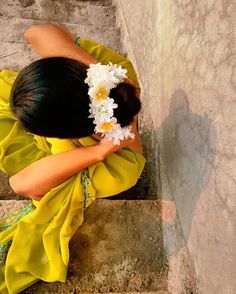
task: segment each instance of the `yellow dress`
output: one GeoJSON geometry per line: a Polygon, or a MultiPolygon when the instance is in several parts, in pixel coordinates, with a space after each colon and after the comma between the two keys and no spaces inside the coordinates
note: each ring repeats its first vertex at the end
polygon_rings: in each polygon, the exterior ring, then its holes
{"type": "MultiPolygon", "coordinates": [[[[51,190],[39,201],[32,200],[31,204],[24,208],[5,218],[0,219],[0,293],[18,293],[39,280],[49,282],[58,281],[65,282],[66,278],[69,259],[69,250],[68,245],[71,238],[83,221],[83,211],[97,198],[108,197],[119,193],[135,185],[143,170],[146,160],[142,155],[127,148],[123,148],[116,152],[109,155],[105,160],[90,166],[51,190]]],[[[12,85],[18,73],[5,68],[0,74],[0,169],[10,176],[16,173],[33,162],[48,155],[76,148],[71,141],[37,136],[25,131],[20,125],[16,117],[11,112],[9,106],[9,96],[12,85]]],[[[123,66],[128,70],[127,76],[139,86],[136,75],[131,62],[127,59],[106,46],[84,38],[76,40],[77,44],[99,60],[102,64],[106,64],[110,61],[123,66]]],[[[78,140],[82,146],[88,146],[97,142],[93,137],[89,136],[78,140]]]]}

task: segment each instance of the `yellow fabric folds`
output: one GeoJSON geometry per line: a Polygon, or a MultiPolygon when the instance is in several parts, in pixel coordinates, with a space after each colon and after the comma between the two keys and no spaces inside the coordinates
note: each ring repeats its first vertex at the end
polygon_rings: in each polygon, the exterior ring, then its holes
{"type": "MultiPolygon", "coordinates": [[[[95,199],[111,196],[126,190],[135,185],[142,172],[146,159],[141,155],[125,148],[110,155],[103,161],[93,165],[75,175],[60,185],[52,189],[39,201],[33,201],[24,213],[18,213],[18,218],[14,217],[0,220],[0,292],[10,294],[18,293],[40,279],[48,282],[59,281],[65,282],[69,258],[69,251],[68,244],[71,238],[83,221],[83,212],[95,199]]],[[[0,72],[0,169],[9,175],[13,175],[31,163],[45,156],[75,148],[69,140],[64,140],[40,137],[26,132],[20,125],[16,118],[11,112],[9,106],[9,97],[11,88],[17,73],[6,69],[0,72]]],[[[113,51],[88,39],[81,39],[81,45],[90,53],[98,58],[103,63],[107,58],[114,63],[123,62],[123,66],[129,63],[129,77],[135,81],[134,72],[131,68],[130,62],[120,55],[113,51]]],[[[82,146],[96,144],[96,140],[90,136],[78,140],[82,146]]]]}

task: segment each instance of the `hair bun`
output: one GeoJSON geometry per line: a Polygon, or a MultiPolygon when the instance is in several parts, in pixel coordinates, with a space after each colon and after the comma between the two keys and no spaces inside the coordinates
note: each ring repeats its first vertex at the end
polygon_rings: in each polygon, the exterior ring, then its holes
{"type": "Polygon", "coordinates": [[[132,122],[135,115],[140,111],[141,107],[141,103],[139,99],[136,95],[135,87],[127,83],[123,82],[119,84],[115,87],[116,88],[111,89],[110,94],[109,96],[114,99],[115,103],[119,104],[118,105],[118,108],[114,109],[114,115],[117,119],[118,123],[120,123],[121,127],[127,126],[128,125],[132,122]]]}

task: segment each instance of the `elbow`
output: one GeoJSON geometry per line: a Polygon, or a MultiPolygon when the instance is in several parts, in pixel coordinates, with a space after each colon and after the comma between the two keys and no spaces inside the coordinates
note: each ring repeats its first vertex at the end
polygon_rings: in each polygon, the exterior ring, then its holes
{"type": "Polygon", "coordinates": [[[33,25],[28,28],[26,30],[23,35],[24,35],[25,39],[27,40],[31,39],[34,34],[35,34],[35,30],[37,27],[37,25],[33,25]]]}
{"type": "Polygon", "coordinates": [[[16,176],[11,176],[9,179],[9,185],[13,192],[17,194],[22,195],[22,192],[24,195],[23,191],[23,188],[20,182],[18,181],[16,176]]]}
{"type": "Polygon", "coordinates": [[[38,24],[32,25],[26,29],[26,30],[23,35],[24,35],[24,36],[26,40],[30,40],[35,36],[37,36],[40,32],[39,30],[43,29],[54,28],[58,27],[57,25],[49,23],[44,23],[46,24],[38,24]]]}
{"type": "Polygon", "coordinates": [[[18,175],[14,175],[9,178],[9,185],[13,192],[19,195],[23,196],[37,200],[39,200],[44,196],[38,194],[35,190],[34,188],[30,188],[30,186],[23,183],[25,182],[21,180],[16,176],[18,175]]]}

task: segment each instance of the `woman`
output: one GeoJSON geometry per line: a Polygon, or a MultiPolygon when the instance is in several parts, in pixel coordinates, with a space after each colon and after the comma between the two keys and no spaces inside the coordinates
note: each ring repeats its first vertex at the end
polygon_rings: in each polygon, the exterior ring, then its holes
{"type": "Polygon", "coordinates": [[[0,135],[0,169],[9,175],[9,184],[16,193],[32,198],[32,204],[10,217],[0,221],[0,293],[18,293],[39,279],[50,282],[55,281],[65,281],[69,259],[68,242],[83,221],[83,210],[97,198],[103,198],[117,194],[134,186],[142,172],[145,162],[142,152],[142,146],[139,134],[137,117],[141,104],[138,98],[140,90],[135,72],[130,61],[109,48],[88,39],[80,39],[58,26],[50,24],[31,26],[24,34],[25,38],[43,58],[34,62],[18,73],[7,70],[0,72],[0,88],[3,89],[0,101],[0,124],[3,131],[0,135]],[[114,111],[114,116],[122,128],[130,126],[135,138],[122,139],[119,145],[115,145],[105,137],[95,131],[93,120],[88,118],[89,110],[88,87],[85,82],[88,67],[99,62],[105,65],[110,61],[126,69],[128,78],[111,89],[110,94],[118,106],[114,111]]]}

